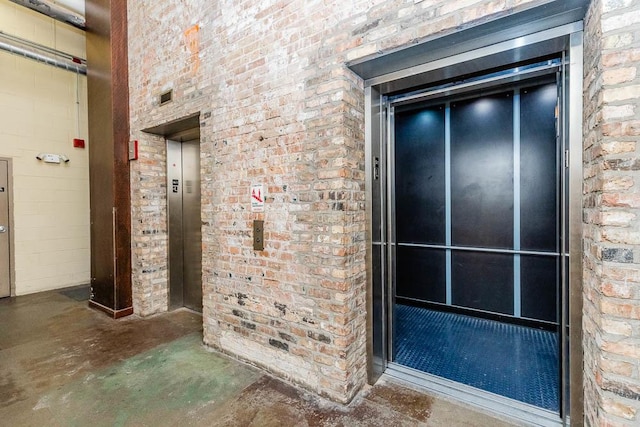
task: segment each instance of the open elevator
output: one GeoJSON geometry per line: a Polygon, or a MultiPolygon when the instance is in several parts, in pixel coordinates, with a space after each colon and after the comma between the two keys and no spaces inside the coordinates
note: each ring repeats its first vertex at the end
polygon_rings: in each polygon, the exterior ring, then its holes
{"type": "Polygon", "coordinates": [[[365,79],[366,152],[370,239],[368,256],[370,285],[370,381],[385,374],[509,417],[541,425],[560,425],[581,414],[581,229],[582,19],[587,3],[574,1],[552,2],[418,45],[348,66],[365,79]]]}
{"type": "MultiPolygon", "coordinates": [[[[553,411],[559,410],[559,325],[561,294],[563,152],[560,145],[558,117],[560,93],[558,61],[549,60],[523,68],[529,73],[546,69],[550,75],[516,82],[513,86],[486,87],[450,97],[414,101],[412,95],[390,99],[388,110],[390,139],[388,159],[390,234],[393,245],[392,358],[395,363],[553,411]]],[[[517,73],[511,68],[500,75],[517,73]]]]}

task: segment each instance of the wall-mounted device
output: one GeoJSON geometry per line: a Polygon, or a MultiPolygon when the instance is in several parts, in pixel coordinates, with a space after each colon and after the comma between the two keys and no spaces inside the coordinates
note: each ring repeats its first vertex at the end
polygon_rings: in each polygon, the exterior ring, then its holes
{"type": "Polygon", "coordinates": [[[65,155],[64,154],[42,153],[41,153],[36,156],[37,159],[42,161],[46,163],[54,163],[58,164],[62,162],[67,163],[68,163],[70,159],[65,155]]]}
{"type": "Polygon", "coordinates": [[[129,141],[129,147],[128,145],[129,153],[129,160],[137,160],[138,158],[138,140],[131,140],[133,141],[129,141]]]}
{"type": "Polygon", "coordinates": [[[253,220],[253,249],[257,251],[264,251],[264,220],[253,220]]]}

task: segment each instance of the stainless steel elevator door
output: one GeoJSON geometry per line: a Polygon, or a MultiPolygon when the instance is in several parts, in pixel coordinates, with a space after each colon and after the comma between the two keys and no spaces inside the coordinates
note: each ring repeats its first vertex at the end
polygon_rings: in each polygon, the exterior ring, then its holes
{"type": "Polygon", "coordinates": [[[9,234],[11,231],[9,228],[9,198],[8,161],[4,160],[0,160],[0,297],[5,297],[10,296],[11,289],[10,280],[10,243],[9,234]]]}
{"type": "Polygon", "coordinates": [[[171,309],[186,307],[196,311],[202,312],[202,281],[201,224],[200,159],[199,140],[192,140],[181,142],[168,139],[167,143],[168,213],[169,249],[169,303],[171,309]]]}

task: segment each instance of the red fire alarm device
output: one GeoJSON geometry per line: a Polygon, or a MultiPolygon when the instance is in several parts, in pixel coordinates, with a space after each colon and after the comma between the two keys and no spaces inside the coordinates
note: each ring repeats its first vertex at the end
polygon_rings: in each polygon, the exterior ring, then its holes
{"type": "Polygon", "coordinates": [[[76,148],[85,148],[85,141],[84,139],[74,138],[73,141],[73,147],[76,148]]]}
{"type": "Polygon", "coordinates": [[[138,140],[134,140],[129,142],[129,160],[137,160],[138,158],[138,140]]]}

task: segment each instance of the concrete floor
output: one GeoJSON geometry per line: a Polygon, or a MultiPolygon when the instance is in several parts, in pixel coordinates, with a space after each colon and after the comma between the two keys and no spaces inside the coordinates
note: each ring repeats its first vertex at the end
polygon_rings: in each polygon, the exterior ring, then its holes
{"type": "Polygon", "coordinates": [[[0,424],[10,426],[156,426],[189,425],[226,426],[478,426],[502,427],[512,425],[465,407],[424,394],[387,380],[367,388],[348,406],[337,405],[275,379],[256,369],[206,349],[201,343],[202,318],[184,309],[143,319],[134,316],[116,321],[88,307],[80,291],[75,293],[50,292],[0,300],[0,424]]]}

